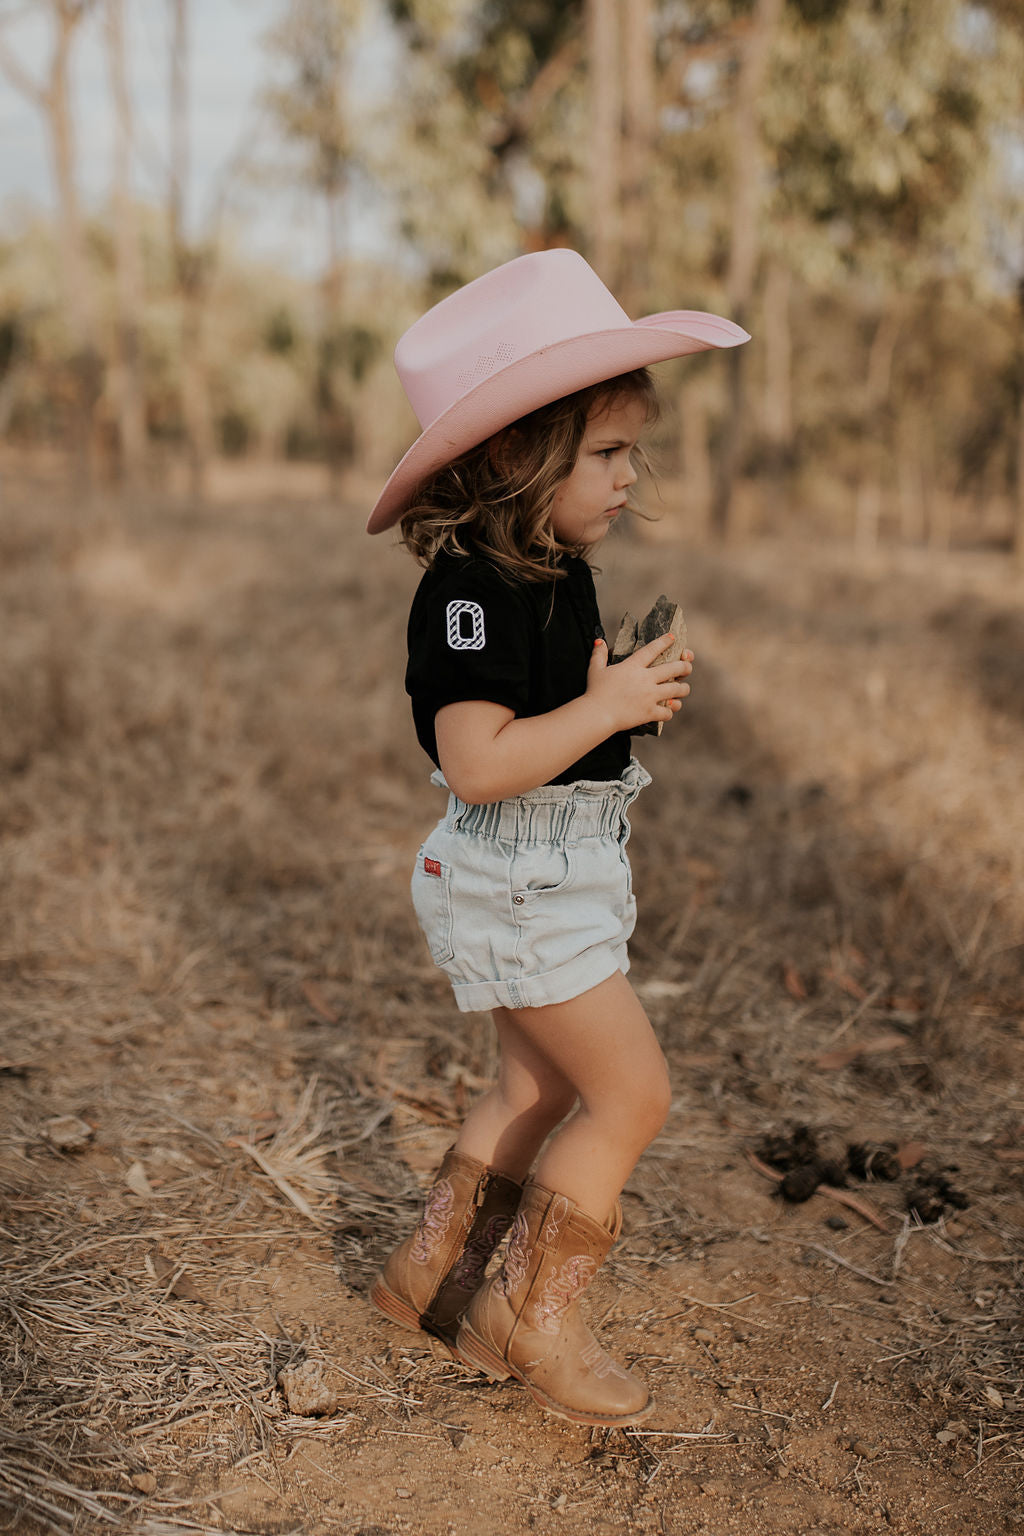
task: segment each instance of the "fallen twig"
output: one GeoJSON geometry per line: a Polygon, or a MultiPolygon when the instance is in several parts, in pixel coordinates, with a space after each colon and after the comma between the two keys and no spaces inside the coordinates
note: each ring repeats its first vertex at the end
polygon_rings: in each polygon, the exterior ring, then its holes
{"type": "Polygon", "coordinates": [[[892,1287],[896,1282],[878,1276],[855,1265],[844,1258],[834,1250],[804,1238],[789,1237],[775,1232],[776,1240],[789,1243],[815,1251],[870,1282],[885,1287],[892,1287]]]}
{"type": "MultiPolygon", "coordinates": [[[[885,1232],[889,1229],[881,1216],[866,1202],[846,1191],[824,1184],[819,1184],[814,1192],[838,1202],[855,1211],[879,1230],[885,1232]]],[[[753,1167],[764,1176],[776,1183],[781,1183],[783,1176],[763,1162],[752,1152],[748,1150],[747,1156],[753,1167]]]]}

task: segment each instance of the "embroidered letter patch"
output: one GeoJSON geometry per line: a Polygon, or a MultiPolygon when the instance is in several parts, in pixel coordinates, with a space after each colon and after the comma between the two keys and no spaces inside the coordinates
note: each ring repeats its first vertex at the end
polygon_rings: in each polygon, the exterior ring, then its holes
{"type": "Polygon", "coordinates": [[[481,607],[477,602],[466,600],[452,600],[447,606],[446,612],[447,624],[447,643],[453,650],[482,650],[485,644],[484,615],[481,607]]]}
{"type": "Polygon", "coordinates": [[[442,873],[441,865],[437,860],[430,858],[424,858],[424,872],[429,875],[440,877],[442,873]]]}

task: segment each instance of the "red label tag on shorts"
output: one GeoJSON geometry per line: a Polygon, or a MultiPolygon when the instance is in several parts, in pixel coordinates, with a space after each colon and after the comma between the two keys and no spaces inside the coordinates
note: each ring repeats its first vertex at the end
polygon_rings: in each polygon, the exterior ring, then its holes
{"type": "Polygon", "coordinates": [[[430,858],[424,858],[424,872],[430,875],[440,877],[442,873],[441,864],[437,861],[430,858]]]}

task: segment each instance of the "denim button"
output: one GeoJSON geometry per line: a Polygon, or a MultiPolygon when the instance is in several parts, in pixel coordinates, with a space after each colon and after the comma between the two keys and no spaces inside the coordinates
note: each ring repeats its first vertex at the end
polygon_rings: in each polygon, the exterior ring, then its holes
{"type": "Polygon", "coordinates": [[[525,898],[523,894],[517,893],[512,897],[515,904],[520,905],[524,904],[525,898]]]}

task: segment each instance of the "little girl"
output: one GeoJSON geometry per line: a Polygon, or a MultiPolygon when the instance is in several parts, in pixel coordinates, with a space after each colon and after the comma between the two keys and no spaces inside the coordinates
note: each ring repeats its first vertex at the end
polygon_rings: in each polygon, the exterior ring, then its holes
{"type": "Polygon", "coordinates": [[[415,1232],[388,1257],[371,1299],[390,1319],[440,1337],[457,1357],[498,1380],[514,1376],[545,1409],[577,1423],[621,1426],[639,1423],[654,1407],[645,1384],[606,1355],[578,1313],[577,1300],[619,1235],[621,1190],[641,1153],[662,1127],[671,1101],[666,1062],[626,973],[635,908],[626,848],[628,807],[650,777],[630,754],[630,732],[646,722],[671,719],[689,690],[692,653],[661,663],[668,635],[610,667],[588,559],[628,503],[638,439],[657,409],[647,364],[749,339],[739,327],[711,314],[675,311],[632,322],[583,259],[567,249],[522,256],[468,285],[432,308],[399,340],[395,365],[424,430],[385,485],[367,527],[374,534],[400,521],[402,539],[426,569],[410,612],[407,679],[418,739],[438,769],[432,781],[449,791],[448,810],[417,855],[413,901],[433,958],[448,974],[461,1010],[492,1010],[500,1052],[496,1084],[474,1105],[436,1175],[415,1232]],[[489,1281],[484,1268],[511,1224],[504,1262],[489,1281]]]}

